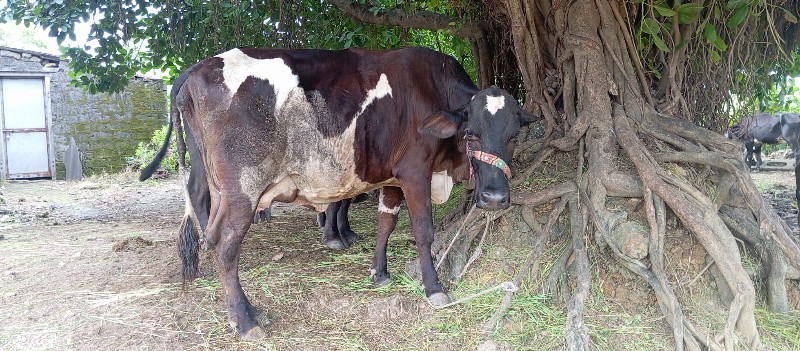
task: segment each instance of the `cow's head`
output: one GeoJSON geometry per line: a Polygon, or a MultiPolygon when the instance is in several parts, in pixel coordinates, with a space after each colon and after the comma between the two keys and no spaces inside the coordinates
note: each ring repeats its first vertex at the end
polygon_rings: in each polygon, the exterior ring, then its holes
{"type": "Polygon", "coordinates": [[[471,173],[475,178],[475,200],[478,207],[490,210],[497,210],[506,208],[510,205],[509,180],[511,173],[509,166],[516,143],[520,127],[542,119],[522,109],[516,100],[507,92],[494,85],[475,94],[469,103],[457,111],[440,111],[426,118],[419,128],[420,132],[444,139],[458,134],[464,136],[466,146],[464,149],[471,167],[471,173]]]}

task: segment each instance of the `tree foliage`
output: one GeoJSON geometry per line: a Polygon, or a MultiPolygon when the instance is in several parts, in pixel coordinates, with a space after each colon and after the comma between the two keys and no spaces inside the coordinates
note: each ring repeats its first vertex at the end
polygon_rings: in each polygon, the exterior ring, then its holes
{"type": "MultiPolygon", "coordinates": [[[[70,62],[75,82],[93,92],[103,91],[114,92],[121,90],[133,75],[155,70],[165,72],[167,77],[176,77],[180,70],[200,60],[231,48],[244,46],[265,47],[343,49],[351,46],[376,49],[413,45],[429,46],[453,55],[468,67],[474,67],[468,42],[441,31],[430,31],[362,24],[329,2],[310,0],[256,2],[244,1],[161,0],[157,1],[115,0],[104,2],[44,1],[9,0],[1,11],[3,19],[27,25],[35,24],[44,28],[61,43],[67,38],[75,39],[75,27],[80,23],[91,24],[85,47],[63,47],[63,54],[70,62]]],[[[418,3],[407,2],[406,7],[444,11],[446,4],[442,0],[418,3]]],[[[371,14],[386,10],[381,4],[369,6],[371,14]]],[[[453,17],[454,20],[469,17],[453,17]]]]}

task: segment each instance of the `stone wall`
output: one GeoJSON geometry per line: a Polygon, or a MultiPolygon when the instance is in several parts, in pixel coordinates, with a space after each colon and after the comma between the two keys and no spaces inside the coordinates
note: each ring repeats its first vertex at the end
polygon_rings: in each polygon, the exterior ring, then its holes
{"type": "Polygon", "coordinates": [[[91,95],[80,88],[69,85],[69,78],[64,69],[60,69],[58,74],[51,76],[52,131],[56,160],[56,170],[57,178],[62,179],[65,174],[63,159],[64,152],[68,146],[70,137],[74,137],[77,145],[81,151],[81,158],[83,162],[84,175],[118,172],[126,167],[126,158],[134,155],[135,150],[139,143],[149,141],[154,130],[159,129],[166,121],[166,93],[162,81],[138,78],[131,81],[124,92],[115,94],[101,94],[91,95]]]}
{"type": "Polygon", "coordinates": [[[65,151],[69,145],[69,138],[74,137],[81,154],[84,175],[118,172],[126,167],[126,158],[134,155],[135,150],[139,143],[149,141],[154,130],[158,129],[167,122],[166,90],[161,80],[134,78],[124,92],[115,94],[100,94],[92,95],[78,87],[70,86],[67,63],[52,55],[7,48],[0,48],[0,72],[37,73],[46,72],[50,79],[51,118],[51,138],[55,155],[55,170],[57,179],[64,179],[65,171],[63,160],[65,151]]]}

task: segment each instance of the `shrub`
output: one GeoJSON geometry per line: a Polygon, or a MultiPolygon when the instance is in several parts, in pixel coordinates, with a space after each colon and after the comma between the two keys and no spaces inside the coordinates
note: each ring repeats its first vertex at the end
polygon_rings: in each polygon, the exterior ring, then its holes
{"type": "MultiPolygon", "coordinates": [[[[149,142],[140,142],[135,152],[134,156],[128,158],[128,164],[135,169],[142,169],[148,165],[153,159],[164,141],[168,127],[166,124],[160,128],[154,131],[149,142]]],[[[161,169],[168,173],[172,173],[176,171],[178,166],[176,145],[174,132],[170,139],[170,144],[167,153],[161,163],[161,169]]]]}

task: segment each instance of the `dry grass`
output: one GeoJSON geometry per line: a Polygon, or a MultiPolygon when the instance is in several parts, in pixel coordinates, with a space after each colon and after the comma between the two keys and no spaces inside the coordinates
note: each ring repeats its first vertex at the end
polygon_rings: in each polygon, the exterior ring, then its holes
{"type": "MultiPolygon", "coordinates": [[[[333,251],[323,247],[313,212],[288,208],[277,211],[273,222],[252,227],[243,248],[241,271],[242,285],[253,303],[265,312],[270,322],[266,327],[267,339],[260,343],[241,342],[228,326],[223,294],[210,254],[201,255],[201,275],[185,292],[181,290],[174,246],[178,219],[182,212],[180,188],[171,183],[131,183],[111,177],[90,181],[99,185],[58,184],[59,190],[31,185],[6,184],[5,199],[22,211],[53,205],[50,218],[1,224],[5,239],[0,241],[0,271],[0,350],[120,349],[351,350],[473,350],[488,338],[516,350],[555,350],[563,343],[564,313],[562,297],[541,295],[542,281],[563,247],[564,222],[556,227],[542,256],[538,275],[525,281],[497,329],[486,335],[481,328],[498,306],[504,293],[494,292],[444,310],[434,310],[425,303],[420,284],[403,273],[405,263],[417,256],[405,210],[389,243],[389,268],[394,280],[390,286],[374,288],[368,277],[374,245],[375,203],[354,204],[351,214],[352,228],[364,238],[346,251],[333,251]],[[117,252],[111,250],[115,243],[137,237],[152,241],[154,245],[117,252]],[[109,205],[107,199],[121,190],[134,193],[109,205]]],[[[592,338],[601,350],[672,350],[672,338],[647,286],[618,267],[609,254],[591,244],[592,286],[584,317],[592,338]]],[[[510,280],[530,252],[531,232],[508,217],[499,220],[486,240],[483,256],[450,291],[457,299],[510,280]]],[[[708,278],[702,277],[694,286],[681,285],[704,267],[696,255],[667,255],[668,274],[688,314],[700,328],[712,330],[725,321],[708,278]]],[[[800,320],[797,314],[781,316],[758,310],[763,342],[773,350],[797,350],[800,320]]],[[[668,243],[680,254],[697,244],[677,231],[668,243]]],[[[437,208],[437,218],[447,211],[437,208]]]]}

